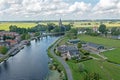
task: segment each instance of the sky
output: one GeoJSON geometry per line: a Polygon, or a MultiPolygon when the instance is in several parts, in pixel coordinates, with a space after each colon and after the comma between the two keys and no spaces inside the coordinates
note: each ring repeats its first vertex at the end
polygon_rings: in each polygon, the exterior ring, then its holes
{"type": "Polygon", "coordinates": [[[120,0],[0,0],[0,21],[15,21],[32,20],[57,20],[61,18],[63,20],[84,20],[88,19],[92,20],[97,19],[120,19],[120,0]]]}

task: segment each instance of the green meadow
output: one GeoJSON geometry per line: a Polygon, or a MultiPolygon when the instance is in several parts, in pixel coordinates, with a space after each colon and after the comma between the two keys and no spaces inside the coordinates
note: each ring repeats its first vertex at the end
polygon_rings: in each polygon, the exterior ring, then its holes
{"type": "Polygon", "coordinates": [[[109,59],[107,60],[120,64],[120,48],[116,48],[118,49],[115,49],[111,51],[107,51],[102,53],[103,54],[109,59]]]}
{"type": "MultiPolygon", "coordinates": [[[[109,60],[116,63],[119,63],[119,64],[115,64],[107,61],[102,58],[99,56],[95,54],[90,54],[90,56],[92,56],[99,59],[100,60],[96,60],[94,59],[85,61],[77,63],[76,63],[71,60],[67,61],[67,62],[71,69],[74,80],[84,80],[84,76],[86,75],[86,70],[89,73],[94,73],[94,72],[99,74],[100,78],[100,80],[116,80],[120,79],[120,75],[119,77],[120,71],[120,66],[119,66],[120,62],[120,40],[108,39],[109,38],[100,37],[96,37],[85,35],[79,35],[78,38],[83,41],[97,43],[97,44],[101,44],[107,47],[111,47],[109,48],[113,47],[116,49],[109,51],[108,51],[101,53],[103,55],[107,57],[108,59],[109,60]],[[84,67],[85,72],[80,72],[79,64],[82,64],[84,67]]],[[[61,44],[59,45],[65,44],[68,39],[66,36],[59,44],[61,44]]]]}
{"type": "MultiPolygon", "coordinates": [[[[74,22],[73,26],[77,28],[82,27],[90,27],[88,28],[93,27],[100,27],[98,26],[102,23],[98,22],[93,22],[95,21],[91,22],[74,22]]],[[[120,27],[120,22],[111,23],[105,22],[103,23],[105,24],[107,28],[114,27],[120,27]]]]}
{"type": "Polygon", "coordinates": [[[20,22],[22,23],[17,22],[19,23],[15,22],[2,22],[4,23],[0,23],[0,30],[7,30],[8,32],[9,28],[10,25],[15,25],[22,28],[30,28],[35,26],[36,25],[38,24],[34,23],[24,23],[20,22]]]}
{"type": "Polygon", "coordinates": [[[108,47],[117,47],[118,48],[119,47],[120,49],[120,40],[111,39],[102,37],[96,37],[85,35],[79,35],[79,39],[83,41],[96,43],[99,44],[101,44],[108,47]]]}
{"type": "MultiPolygon", "coordinates": [[[[100,80],[116,80],[120,79],[120,75],[119,77],[120,71],[120,66],[113,64],[110,63],[105,61],[105,62],[93,60],[87,60],[89,61],[80,62],[80,64],[82,64],[83,65],[85,70],[89,73],[94,73],[94,72],[99,74],[100,76],[100,80]]],[[[79,66],[79,63],[72,63],[74,62],[69,61],[67,62],[71,69],[74,80],[84,80],[84,77],[86,73],[85,72],[81,72],[78,70],[80,70],[78,66],[79,66]]]]}
{"type": "Polygon", "coordinates": [[[106,56],[108,59],[109,60],[120,64],[120,40],[111,39],[100,37],[96,37],[84,35],[80,35],[82,36],[79,36],[80,40],[86,41],[87,42],[91,42],[104,45],[105,46],[109,47],[113,47],[116,49],[112,50],[103,52],[102,54],[106,56]]]}
{"type": "MultiPolygon", "coordinates": [[[[28,28],[33,27],[38,24],[34,23],[36,22],[26,23],[28,22],[0,22],[0,30],[9,30],[9,26],[11,25],[15,25],[19,27],[28,28]]],[[[100,23],[100,22],[91,21],[90,23],[90,21],[86,22],[78,21],[80,22],[75,21],[77,22],[72,22],[73,24],[73,28],[80,28],[84,27],[88,28],[86,27],[90,28],[95,27],[99,27],[100,23]]],[[[104,22],[104,24],[108,27],[106,28],[116,27],[120,27],[120,22],[108,23],[110,22],[104,22]]],[[[47,23],[53,23],[57,25],[60,24],[58,22],[60,21],[52,21],[46,22],[48,21],[44,22],[40,22],[39,24],[47,25],[47,23]]],[[[71,23],[71,22],[66,21],[68,22],[64,21],[62,22],[64,26],[65,25],[71,23]]]]}

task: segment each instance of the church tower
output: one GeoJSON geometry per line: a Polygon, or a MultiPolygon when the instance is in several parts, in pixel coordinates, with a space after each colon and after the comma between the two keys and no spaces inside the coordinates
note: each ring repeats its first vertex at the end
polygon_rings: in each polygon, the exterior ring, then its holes
{"type": "Polygon", "coordinates": [[[62,21],[60,17],[59,23],[59,27],[60,27],[64,26],[62,25],[62,21]]]}

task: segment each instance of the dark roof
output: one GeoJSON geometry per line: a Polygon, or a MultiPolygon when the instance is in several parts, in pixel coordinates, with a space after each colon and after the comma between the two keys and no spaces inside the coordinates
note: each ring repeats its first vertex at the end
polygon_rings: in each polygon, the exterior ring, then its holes
{"type": "Polygon", "coordinates": [[[61,53],[65,53],[69,51],[70,55],[74,55],[79,54],[78,48],[74,46],[69,46],[63,45],[57,48],[59,52],[60,50],[61,53]]]}
{"type": "Polygon", "coordinates": [[[68,52],[67,51],[67,46],[65,45],[63,45],[61,46],[56,49],[62,53],[68,52]]]}
{"type": "Polygon", "coordinates": [[[73,43],[77,43],[81,41],[78,39],[71,39],[73,40],[68,40],[68,42],[73,43]]]}
{"type": "Polygon", "coordinates": [[[104,46],[97,44],[89,42],[88,44],[87,42],[87,45],[95,48],[104,47],[104,46]]]}
{"type": "Polygon", "coordinates": [[[70,55],[78,55],[79,53],[79,51],[77,50],[69,50],[70,55]]]}

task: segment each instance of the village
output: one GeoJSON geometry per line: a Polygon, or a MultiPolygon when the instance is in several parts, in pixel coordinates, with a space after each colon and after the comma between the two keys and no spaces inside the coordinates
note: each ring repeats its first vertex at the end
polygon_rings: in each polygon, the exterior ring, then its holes
{"type": "MultiPolygon", "coordinates": [[[[10,57],[8,56],[13,56],[17,54],[20,50],[24,48],[24,45],[29,45],[30,43],[30,39],[23,40],[21,37],[22,35],[16,32],[2,31],[0,31],[0,62],[1,62],[8,59],[10,57]]],[[[35,35],[34,37],[35,34],[33,33],[29,33],[29,34],[31,37],[31,39],[35,39],[35,35]]]]}

